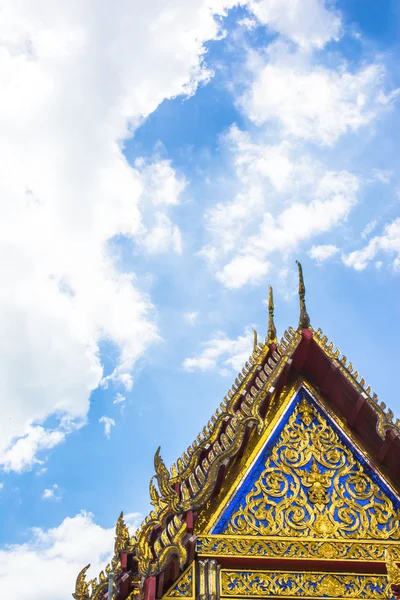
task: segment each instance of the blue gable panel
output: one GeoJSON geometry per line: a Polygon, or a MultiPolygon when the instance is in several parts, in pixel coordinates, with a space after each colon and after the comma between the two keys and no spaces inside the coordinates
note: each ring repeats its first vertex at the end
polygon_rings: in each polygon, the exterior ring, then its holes
{"type": "Polygon", "coordinates": [[[212,534],[314,536],[337,537],[400,538],[400,501],[341,430],[304,388],[300,388],[277,426],[212,530],[212,534]]]}

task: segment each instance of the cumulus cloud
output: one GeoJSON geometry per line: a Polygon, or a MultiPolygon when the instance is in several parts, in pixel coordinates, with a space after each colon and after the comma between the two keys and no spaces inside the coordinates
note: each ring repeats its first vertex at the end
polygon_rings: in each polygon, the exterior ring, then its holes
{"type": "MultiPolygon", "coordinates": [[[[67,600],[74,590],[77,574],[86,564],[91,563],[88,579],[97,575],[111,557],[114,543],[114,528],[103,528],[95,523],[93,514],[82,512],[74,517],[65,519],[58,527],[51,529],[34,528],[28,541],[24,544],[7,546],[0,551],[0,586],[3,594],[10,600],[22,599],[27,600],[67,600]],[[20,564],[24,564],[24,577],[20,577],[20,564]]],[[[127,522],[134,530],[139,524],[142,516],[137,513],[126,515],[127,522]]]]}
{"type": "Polygon", "coordinates": [[[62,430],[56,430],[46,429],[40,426],[28,426],[24,435],[13,440],[9,448],[4,451],[1,457],[1,463],[5,472],[12,471],[21,472],[30,468],[35,464],[43,464],[37,457],[38,453],[48,450],[55,446],[64,440],[65,434],[62,430]]]}
{"type": "Polygon", "coordinates": [[[323,262],[337,254],[339,252],[339,248],[334,245],[316,245],[311,248],[309,252],[310,257],[315,259],[319,263],[323,262]]]}
{"type": "Polygon", "coordinates": [[[341,30],[341,17],[339,13],[333,10],[328,10],[324,0],[287,0],[283,2],[279,0],[250,0],[249,7],[260,22],[266,25],[272,30],[293,41],[304,48],[321,48],[330,41],[339,39],[341,30]]]}
{"type": "Polygon", "coordinates": [[[100,423],[104,424],[104,433],[107,438],[110,438],[111,432],[111,428],[115,426],[115,420],[111,418],[106,416],[102,416],[99,420],[99,424],[100,423]]]}
{"type": "Polygon", "coordinates": [[[388,107],[398,94],[398,90],[386,94],[382,85],[385,71],[381,64],[370,64],[353,73],[342,68],[335,70],[320,66],[316,66],[293,55],[287,56],[283,53],[263,66],[257,61],[255,65],[254,81],[242,99],[242,106],[248,116],[259,125],[275,121],[281,126],[283,135],[332,146],[340,136],[350,131],[354,131],[374,121],[383,110],[388,107]]]}
{"type": "Polygon", "coordinates": [[[108,380],[132,387],[135,362],[157,337],[150,298],[143,294],[133,273],[118,273],[109,250],[109,241],[116,236],[133,237],[143,252],[181,252],[180,233],[170,212],[179,201],[185,182],[165,159],[141,160],[130,166],[123,153],[123,141],[165,98],[194,93],[198,84],[211,76],[202,64],[205,41],[219,36],[219,26],[212,13],[221,13],[232,4],[229,0],[200,1],[175,0],[173,7],[165,0],[146,3],[123,0],[111,10],[94,0],[58,3],[56,12],[51,1],[46,0],[35,7],[27,0],[5,3],[0,26],[0,74],[2,85],[0,108],[2,177],[0,184],[0,259],[2,267],[2,292],[0,296],[0,376],[3,383],[1,398],[9,417],[0,423],[0,461],[6,469],[23,470],[38,461],[37,455],[62,441],[71,428],[86,421],[90,394],[104,379],[99,347],[102,341],[110,341],[119,352],[118,365],[108,380]],[[48,429],[46,420],[54,415],[60,424],[48,429]],[[155,217],[146,208],[151,203],[155,217]]]}
{"type": "Polygon", "coordinates": [[[243,334],[234,339],[230,339],[224,332],[218,332],[209,340],[203,343],[203,350],[196,356],[184,359],[183,368],[187,371],[193,371],[198,370],[203,371],[207,371],[219,368],[221,375],[240,371],[248,359],[252,349],[253,333],[251,329],[247,328],[243,334]]]}
{"type": "Polygon", "coordinates": [[[359,181],[356,176],[346,171],[330,171],[325,169],[323,164],[304,154],[297,157],[295,148],[283,142],[273,146],[251,139],[249,135],[234,128],[228,137],[239,190],[231,201],[216,204],[205,214],[206,224],[210,240],[201,253],[211,266],[216,277],[228,288],[239,288],[249,283],[259,283],[268,272],[271,265],[271,255],[276,252],[283,256],[297,248],[300,244],[318,235],[328,232],[345,221],[358,198],[359,181]],[[269,165],[262,162],[266,154],[274,157],[277,164],[284,165],[280,173],[271,174],[269,165]]]}
{"type": "MultiPolygon", "coordinates": [[[[358,271],[362,271],[366,269],[369,263],[375,259],[380,253],[387,254],[393,258],[391,265],[395,271],[400,271],[400,218],[398,218],[385,226],[381,235],[375,236],[369,241],[367,245],[360,249],[343,256],[343,261],[346,266],[351,267],[358,271]]],[[[377,268],[381,268],[383,262],[379,260],[376,264],[377,268]]]]}

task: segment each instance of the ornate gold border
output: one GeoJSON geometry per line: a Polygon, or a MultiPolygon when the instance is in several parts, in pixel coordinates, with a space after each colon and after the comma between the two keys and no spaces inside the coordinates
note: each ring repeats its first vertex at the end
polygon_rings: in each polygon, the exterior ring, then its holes
{"type": "Polygon", "coordinates": [[[217,508],[210,517],[206,529],[201,533],[204,535],[213,529],[221,514],[226,507],[249,472],[268,439],[272,434],[292,402],[300,386],[296,383],[289,390],[286,394],[283,400],[281,400],[280,405],[276,413],[269,422],[265,422],[265,425],[255,446],[250,454],[246,459],[237,476],[231,483],[230,488],[227,493],[222,499],[217,508]]]}
{"type": "MultiPolygon", "coordinates": [[[[257,598],[261,597],[276,598],[297,598],[297,597],[318,599],[316,598],[325,598],[331,600],[340,600],[343,598],[361,598],[356,595],[337,596],[324,594],[321,596],[300,595],[294,590],[292,594],[282,591],[282,594],[275,594],[270,596],[262,593],[246,594],[224,594],[223,581],[223,573],[237,573],[239,574],[246,573],[256,576],[264,574],[272,576],[277,574],[282,579],[289,575],[304,575],[307,579],[311,576],[329,576],[346,579],[353,578],[356,582],[365,579],[382,579],[382,583],[386,582],[386,591],[390,592],[390,585],[385,574],[365,573],[349,573],[335,572],[313,571],[295,571],[265,570],[233,569],[221,569],[219,577],[219,586],[221,593],[221,598],[257,598]]],[[[389,598],[389,595],[385,596],[382,594],[374,596],[377,598],[389,598]]],[[[364,595],[364,600],[367,600],[368,596],[364,595]]]]}
{"type": "Polygon", "coordinates": [[[396,559],[400,561],[400,545],[398,541],[386,540],[382,541],[366,540],[350,540],[333,538],[287,537],[273,536],[269,537],[257,536],[241,536],[208,534],[198,536],[197,555],[201,557],[236,557],[258,559],[278,558],[282,560],[301,560],[308,561],[312,559],[343,562],[344,559],[354,562],[363,562],[368,561],[385,563],[385,550],[390,549],[396,559]],[[246,547],[251,546],[253,541],[255,547],[253,553],[246,551],[246,547]],[[265,555],[259,552],[265,549],[265,555]]]}
{"type": "Polygon", "coordinates": [[[182,598],[190,600],[194,600],[195,596],[195,561],[192,562],[175,581],[168,590],[162,597],[162,600],[176,600],[182,598]],[[191,596],[181,594],[177,595],[173,595],[172,593],[179,584],[180,582],[184,581],[188,574],[191,576],[191,596]]]}

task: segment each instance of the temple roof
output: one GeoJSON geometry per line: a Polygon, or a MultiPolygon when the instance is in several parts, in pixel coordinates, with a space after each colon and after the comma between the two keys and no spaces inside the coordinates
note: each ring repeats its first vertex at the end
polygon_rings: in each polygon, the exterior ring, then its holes
{"type": "MultiPolygon", "coordinates": [[[[127,598],[132,583],[156,578],[167,572],[166,581],[172,581],[193,559],[196,538],[194,531],[198,511],[219,493],[226,471],[240,459],[250,436],[255,432],[260,433],[284,390],[303,379],[310,383],[324,398],[330,409],[340,419],[395,488],[400,489],[400,418],[394,423],[392,411],[387,409],[363,378],[320,329],[313,329],[305,306],[305,289],[301,266],[299,265],[299,281],[300,317],[297,329],[289,328],[278,344],[274,322],[272,289],[269,298],[269,314],[268,333],[264,344],[255,337],[253,352],[219,407],[191,445],[168,471],[158,448],[154,460],[156,485],[150,480],[150,495],[153,508],[135,535],[131,538],[121,515],[117,522],[115,554],[111,567],[115,572],[119,590],[116,599],[121,600],[127,598]]],[[[106,590],[106,578],[104,574],[93,584],[91,596],[83,575],[74,596],[78,600],[102,598],[106,590]]]]}

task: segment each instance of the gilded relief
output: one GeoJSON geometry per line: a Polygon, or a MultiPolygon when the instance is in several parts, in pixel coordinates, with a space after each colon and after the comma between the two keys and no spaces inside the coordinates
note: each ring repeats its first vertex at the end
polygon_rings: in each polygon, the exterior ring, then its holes
{"type": "Polygon", "coordinates": [[[344,598],[385,599],[391,597],[389,586],[386,575],[355,574],[304,572],[244,571],[228,571],[221,571],[221,596],[266,597],[344,598]]]}
{"type": "Polygon", "coordinates": [[[380,484],[356,456],[326,418],[304,394],[302,399],[295,407],[269,452],[265,454],[257,478],[237,501],[231,500],[232,508],[228,508],[213,533],[237,536],[285,536],[296,537],[395,540],[400,540],[400,510],[395,498],[386,493],[380,484]]]}

